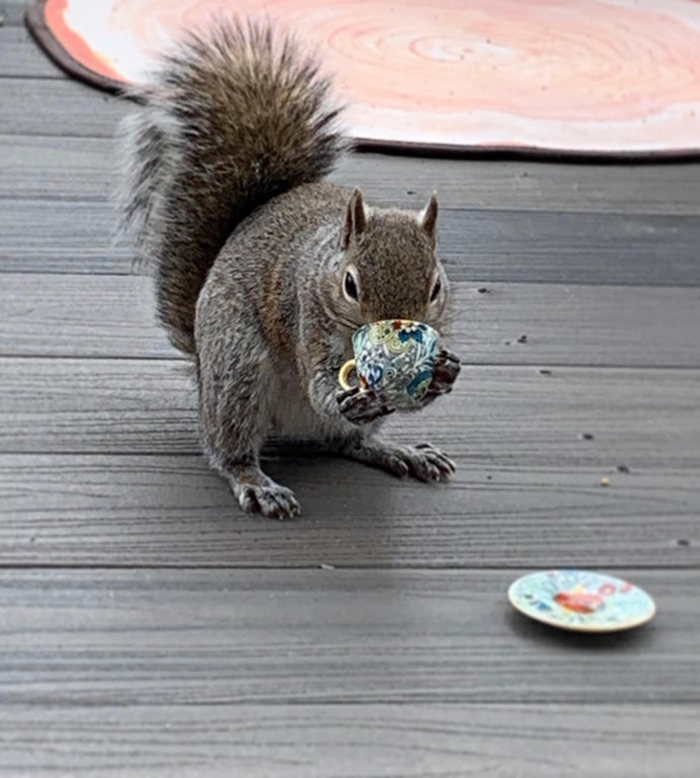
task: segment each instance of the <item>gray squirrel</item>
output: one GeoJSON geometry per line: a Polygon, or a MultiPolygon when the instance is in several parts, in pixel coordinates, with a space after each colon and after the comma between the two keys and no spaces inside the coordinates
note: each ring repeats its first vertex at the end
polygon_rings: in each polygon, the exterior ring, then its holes
{"type": "MultiPolygon", "coordinates": [[[[207,32],[191,34],[171,53],[162,57],[147,85],[134,88],[129,95],[141,105],[123,124],[125,176],[120,196],[124,227],[134,232],[140,256],[154,268],[158,315],[175,347],[194,358],[198,383],[202,444],[211,466],[226,479],[243,510],[281,519],[298,515],[301,509],[292,491],[275,482],[260,469],[260,451],[269,432],[316,440],[329,452],[425,481],[445,481],[455,472],[451,460],[428,443],[412,447],[390,444],[376,436],[383,419],[395,410],[379,391],[340,390],[337,373],[352,354],[352,334],[365,323],[395,318],[420,320],[443,332],[448,316],[449,284],[435,252],[438,203],[434,194],[421,214],[366,206],[360,190],[346,191],[323,180],[351,146],[336,125],[340,109],[332,102],[329,80],[319,75],[319,63],[290,36],[275,32],[268,23],[217,20],[207,32]]],[[[444,349],[439,352],[425,404],[450,391],[460,369],[459,359],[444,349]]]]}

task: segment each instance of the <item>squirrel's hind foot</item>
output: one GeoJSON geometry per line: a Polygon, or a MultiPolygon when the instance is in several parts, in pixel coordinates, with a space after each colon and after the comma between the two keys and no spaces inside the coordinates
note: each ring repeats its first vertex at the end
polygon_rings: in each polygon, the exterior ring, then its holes
{"type": "Polygon", "coordinates": [[[416,446],[401,446],[373,440],[363,440],[346,447],[343,453],[350,458],[363,463],[389,471],[402,478],[411,477],[424,482],[446,482],[455,474],[455,465],[447,456],[430,444],[420,444],[416,446]]]}
{"type": "Polygon", "coordinates": [[[266,517],[283,520],[299,516],[301,512],[300,506],[293,492],[289,489],[280,485],[264,474],[260,468],[253,466],[246,466],[238,469],[235,475],[231,475],[228,479],[235,497],[238,501],[241,508],[248,514],[260,514],[266,517]]]}

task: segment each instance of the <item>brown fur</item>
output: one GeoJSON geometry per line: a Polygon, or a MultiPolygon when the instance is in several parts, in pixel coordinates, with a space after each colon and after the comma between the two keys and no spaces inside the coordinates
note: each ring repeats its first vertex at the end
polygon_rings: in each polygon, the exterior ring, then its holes
{"type": "Polygon", "coordinates": [[[149,87],[132,90],[144,108],[125,123],[124,132],[130,151],[129,176],[121,193],[125,221],[136,223],[144,259],[154,266],[158,285],[158,312],[176,348],[193,353],[195,303],[210,267],[232,230],[256,207],[288,189],[322,178],[333,168],[346,143],[334,127],[338,109],[328,105],[329,80],[319,76],[316,59],[303,55],[290,37],[276,37],[267,25],[217,24],[203,35],[190,35],[178,49],[163,60],[149,87]]]}
{"type": "MultiPolygon", "coordinates": [[[[242,508],[284,518],[300,510],[293,493],[270,480],[259,468],[259,451],[271,427],[295,437],[323,440],[327,448],[399,473],[437,481],[452,473],[452,463],[434,449],[401,448],[371,440],[382,417],[394,411],[382,396],[355,392],[338,394],[337,371],[351,355],[351,333],[365,322],[397,317],[423,320],[441,329],[448,304],[448,281],[435,254],[437,200],[433,197],[422,214],[366,207],[359,189],[351,194],[320,180],[332,167],[347,144],[333,127],[337,111],[328,105],[328,83],[317,75],[317,66],[288,38],[278,38],[265,26],[220,24],[204,37],[193,37],[155,73],[153,84],[140,92],[147,105],[131,125],[132,172],[123,197],[125,220],[136,222],[147,259],[154,264],[160,317],[177,347],[196,356],[203,444],[212,466],[227,478],[242,508]],[[348,293],[348,273],[357,284],[357,301],[348,293]]],[[[449,391],[459,371],[459,361],[444,352],[426,403],[449,391]]]]}

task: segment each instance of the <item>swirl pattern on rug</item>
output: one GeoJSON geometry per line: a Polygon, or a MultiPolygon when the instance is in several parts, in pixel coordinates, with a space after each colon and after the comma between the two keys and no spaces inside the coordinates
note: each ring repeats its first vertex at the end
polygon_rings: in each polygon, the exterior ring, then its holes
{"type": "Polygon", "coordinates": [[[378,143],[467,148],[533,149],[585,153],[678,153],[698,150],[700,130],[700,3],[691,0],[510,0],[404,0],[401,4],[378,0],[66,0],[42,0],[43,18],[58,47],[105,83],[139,81],[155,53],[182,29],[203,26],[214,12],[266,17],[319,47],[344,99],[350,104],[346,123],[353,136],[378,143]]]}

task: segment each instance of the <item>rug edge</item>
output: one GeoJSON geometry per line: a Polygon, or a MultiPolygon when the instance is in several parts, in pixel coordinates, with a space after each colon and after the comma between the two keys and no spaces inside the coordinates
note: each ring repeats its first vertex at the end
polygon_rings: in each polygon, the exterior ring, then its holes
{"type": "MultiPolygon", "coordinates": [[[[693,149],[671,149],[642,151],[567,149],[557,149],[545,146],[483,145],[472,144],[468,145],[412,142],[359,138],[352,138],[354,149],[364,153],[383,153],[446,158],[476,158],[491,157],[562,162],[613,164],[618,163],[658,163],[696,160],[700,155],[700,147],[693,149]]],[[[73,57],[57,39],[46,22],[45,8],[48,0],[35,0],[27,8],[24,17],[26,27],[37,44],[55,64],[70,76],[87,85],[115,95],[125,96],[129,84],[101,75],[88,68],[73,57]]]]}
{"type": "Polygon", "coordinates": [[[91,70],[70,55],[54,35],[46,22],[45,7],[48,0],[34,0],[33,4],[27,7],[24,16],[25,24],[33,39],[52,61],[67,74],[86,84],[114,94],[121,94],[127,88],[127,84],[101,75],[91,70]]]}

